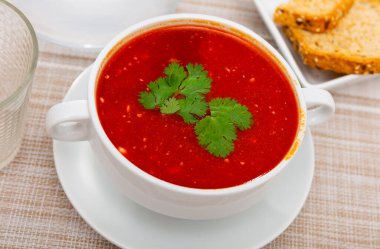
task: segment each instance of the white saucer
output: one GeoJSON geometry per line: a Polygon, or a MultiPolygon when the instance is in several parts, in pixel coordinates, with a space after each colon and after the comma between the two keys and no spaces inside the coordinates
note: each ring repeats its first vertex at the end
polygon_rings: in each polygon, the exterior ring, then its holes
{"type": "MultiPolygon", "coordinates": [[[[176,249],[213,248],[222,249],[259,248],[270,242],[284,231],[300,212],[309,192],[314,171],[314,148],[311,134],[308,130],[302,145],[293,160],[283,172],[276,177],[268,191],[267,197],[250,209],[240,214],[224,219],[208,221],[191,221],[172,218],[152,212],[132,202],[115,189],[111,181],[104,173],[104,169],[96,158],[87,142],[64,142],[54,141],[54,158],[59,179],[67,196],[76,210],[89,225],[100,234],[113,243],[121,247],[131,249],[146,249],[150,248],[161,249],[176,249]]],[[[87,98],[87,85],[89,73],[89,67],[76,79],[63,101],[87,98]]]]}
{"type": "Polygon", "coordinates": [[[165,14],[174,13],[178,0],[141,0],[137,1],[133,0],[79,0],[81,1],[65,0],[54,1],[50,0],[8,0],[23,12],[24,12],[34,27],[39,37],[66,47],[79,48],[95,51],[100,51],[106,43],[112,39],[117,34],[129,26],[137,22],[152,17],[165,14]]]}

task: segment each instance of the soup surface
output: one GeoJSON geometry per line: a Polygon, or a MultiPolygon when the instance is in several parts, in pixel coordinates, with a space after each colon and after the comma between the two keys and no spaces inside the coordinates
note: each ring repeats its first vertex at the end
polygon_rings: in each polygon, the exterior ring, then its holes
{"type": "Polygon", "coordinates": [[[138,167],[148,173],[167,182],[194,188],[211,189],[230,187],[244,183],[268,172],[278,164],[289,150],[295,137],[298,125],[298,112],[296,99],[288,81],[277,65],[263,51],[239,37],[217,29],[199,26],[182,25],[162,28],[147,32],[127,42],[114,54],[104,66],[98,80],[96,95],[96,102],[99,118],[105,132],[116,148],[129,160],[138,167]],[[238,138],[235,142],[235,150],[226,158],[215,157],[199,145],[194,130],[194,125],[186,124],[179,115],[165,115],[156,110],[146,110],[138,101],[139,93],[146,90],[148,83],[163,75],[164,68],[173,61],[184,65],[191,63],[202,64],[212,79],[211,91],[205,96],[209,100],[216,97],[230,97],[247,106],[253,117],[254,123],[250,129],[238,132],[238,138]]]}

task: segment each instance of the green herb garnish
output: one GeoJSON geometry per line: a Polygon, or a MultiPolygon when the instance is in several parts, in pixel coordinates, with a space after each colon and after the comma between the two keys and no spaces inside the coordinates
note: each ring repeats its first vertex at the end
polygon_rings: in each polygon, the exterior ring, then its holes
{"type": "Polygon", "coordinates": [[[227,157],[234,149],[234,145],[233,141],[237,139],[236,130],[237,126],[241,131],[250,128],[252,121],[252,115],[246,106],[239,104],[236,100],[229,98],[217,98],[209,101],[210,114],[198,122],[195,127],[195,131],[200,144],[206,148],[212,154],[219,157],[227,157]]]}
{"type": "Polygon", "coordinates": [[[204,96],[210,91],[212,80],[208,76],[208,72],[199,64],[187,64],[186,69],[178,63],[172,63],[164,69],[165,76],[158,79],[148,84],[149,91],[140,92],[139,102],[147,109],[152,109],[159,108],[161,113],[166,114],[176,114],[181,116],[186,123],[191,124],[195,124],[195,131],[200,145],[206,149],[215,156],[220,157],[227,157],[234,149],[234,142],[237,138],[236,129],[243,130],[250,128],[253,122],[252,115],[246,106],[239,104],[236,100],[229,98],[216,98],[207,103],[204,96]]]}

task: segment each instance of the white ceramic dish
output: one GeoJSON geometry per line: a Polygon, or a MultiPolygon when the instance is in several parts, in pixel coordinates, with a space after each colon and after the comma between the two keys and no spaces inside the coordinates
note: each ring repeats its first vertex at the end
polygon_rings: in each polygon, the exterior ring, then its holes
{"type": "Polygon", "coordinates": [[[112,39],[115,35],[136,22],[159,15],[174,13],[179,0],[141,0],[137,1],[131,0],[82,0],[78,1],[66,0],[53,1],[49,0],[8,0],[25,13],[35,28],[38,36],[44,39],[57,44],[68,47],[85,49],[91,51],[100,51],[108,41],[112,39]]]}
{"type": "MultiPolygon", "coordinates": [[[[152,212],[136,204],[127,198],[114,187],[113,183],[104,172],[104,168],[97,159],[88,142],[64,142],[54,141],[54,158],[59,179],[67,196],[74,207],[85,221],[95,230],[107,239],[119,247],[131,249],[146,249],[150,248],[161,249],[190,249],[199,248],[236,249],[259,248],[270,242],[284,231],[292,222],[301,210],[309,192],[314,171],[314,150],[311,132],[307,131],[303,142],[295,156],[286,169],[282,172],[271,182],[264,199],[251,208],[237,215],[222,219],[207,221],[192,221],[172,218],[152,212]]],[[[86,99],[89,73],[87,68],[77,79],[69,90],[64,101],[86,99]]]]}
{"type": "Polygon", "coordinates": [[[273,18],[273,14],[276,8],[281,3],[289,1],[287,0],[254,0],[257,8],[263,20],[274,39],[280,51],[293,69],[303,87],[312,87],[326,89],[330,89],[340,87],[345,85],[367,80],[380,76],[376,75],[345,75],[316,69],[306,66],[297,52],[293,48],[289,40],[282,31],[282,28],[274,23],[273,18]]]}

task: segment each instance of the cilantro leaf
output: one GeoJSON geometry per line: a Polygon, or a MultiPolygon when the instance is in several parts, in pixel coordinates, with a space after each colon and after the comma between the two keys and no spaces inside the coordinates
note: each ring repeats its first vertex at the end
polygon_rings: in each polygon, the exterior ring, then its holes
{"type": "Polygon", "coordinates": [[[186,112],[180,111],[179,114],[183,119],[185,123],[189,124],[193,124],[198,122],[198,121],[197,117],[188,112],[186,112]]]}
{"type": "Polygon", "coordinates": [[[173,87],[177,89],[183,80],[187,77],[187,73],[185,72],[184,67],[177,63],[170,63],[164,70],[165,74],[167,77],[167,81],[168,85],[173,87]]]}
{"type": "Polygon", "coordinates": [[[204,147],[212,154],[217,157],[225,157],[229,154],[234,150],[234,146],[233,142],[237,137],[236,133],[236,129],[234,125],[226,118],[222,116],[207,116],[196,124],[195,128],[195,132],[198,140],[200,144],[204,147]]]}
{"type": "MultiPolygon", "coordinates": [[[[151,93],[154,97],[154,102],[155,106],[161,106],[165,100],[166,100],[174,94],[176,90],[176,88],[169,86],[166,78],[158,78],[158,79],[148,84],[148,88],[149,88],[151,93]]],[[[147,106],[151,106],[152,97],[146,98],[146,95],[141,95],[141,93],[140,92],[140,97],[139,101],[141,102],[144,107],[147,106]]]]}
{"type": "Polygon", "coordinates": [[[236,100],[229,98],[215,98],[209,102],[210,112],[211,116],[207,116],[197,123],[195,127],[195,130],[199,143],[207,149],[212,154],[218,157],[227,157],[234,149],[234,141],[237,137],[236,132],[236,127],[242,130],[244,130],[250,127],[252,123],[252,115],[246,106],[239,104],[236,100]]]}
{"type": "Polygon", "coordinates": [[[193,64],[189,63],[186,67],[187,71],[188,69],[189,76],[194,77],[198,76],[202,76],[207,77],[208,73],[209,72],[205,71],[203,65],[199,64],[193,64]]]}
{"type": "Polygon", "coordinates": [[[207,149],[209,152],[217,157],[221,157],[223,158],[227,157],[230,153],[234,151],[234,145],[233,141],[225,139],[226,138],[220,138],[212,141],[207,147],[207,149]]]}
{"type": "Polygon", "coordinates": [[[207,103],[204,95],[210,91],[212,80],[202,65],[198,64],[187,64],[186,69],[178,63],[172,63],[164,69],[165,77],[161,77],[154,81],[148,84],[148,91],[140,92],[139,97],[139,102],[147,109],[154,109],[158,106],[162,114],[176,114],[181,116],[186,123],[191,124],[195,124],[195,132],[200,145],[217,157],[227,157],[234,149],[234,142],[237,138],[237,129],[241,130],[245,130],[251,127],[253,122],[252,115],[246,106],[239,104],[236,100],[229,98],[216,98],[207,103]]]}
{"type": "Polygon", "coordinates": [[[212,81],[208,76],[207,71],[205,71],[202,65],[198,64],[192,65],[194,64],[188,64],[186,68],[187,68],[189,74],[187,78],[183,81],[180,87],[180,93],[188,97],[197,96],[199,96],[203,94],[207,94],[210,90],[212,81]]]}
{"type": "Polygon", "coordinates": [[[172,97],[172,98],[167,99],[163,104],[160,109],[161,113],[166,114],[173,114],[180,110],[180,108],[179,101],[177,99],[172,97]]]}
{"type": "Polygon", "coordinates": [[[252,123],[253,123],[252,116],[247,107],[238,103],[236,100],[229,98],[215,98],[209,102],[210,109],[211,115],[216,116],[223,116],[227,118],[241,130],[245,130],[251,127],[252,123]]]}
{"type": "Polygon", "coordinates": [[[178,96],[182,95],[187,100],[182,102],[181,110],[180,114],[184,119],[186,123],[193,123],[198,120],[192,115],[203,116],[205,113],[207,108],[207,104],[204,100],[203,102],[204,96],[202,96],[210,91],[212,80],[208,77],[208,73],[204,69],[202,65],[198,64],[189,64],[186,66],[187,72],[185,71],[184,67],[177,63],[170,63],[164,70],[166,77],[161,77],[154,81],[149,83],[148,86],[150,93],[140,93],[139,102],[147,109],[153,109],[156,107],[162,107],[166,100],[167,100],[174,95],[178,96]]]}
{"type": "Polygon", "coordinates": [[[194,123],[198,121],[197,117],[195,116],[201,117],[205,115],[208,107],[206,102],[204,98],[200,97],[196,97],[194,98],[186,98],[179,100],[180,110],[179,115],[183,118],[186,123],[194,123]]]}
{"type": "Polygon", "coordinates": [[[139,102],[145,107],[143,108],[150,109],[154,109],[156,105],[155,96],[150,92],[140,92],[139,97],[140,95],[139,102]]]}

